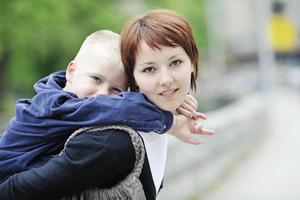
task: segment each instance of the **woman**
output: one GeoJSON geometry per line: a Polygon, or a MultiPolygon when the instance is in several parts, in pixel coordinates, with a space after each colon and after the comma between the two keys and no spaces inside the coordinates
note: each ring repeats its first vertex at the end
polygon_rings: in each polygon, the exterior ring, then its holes
{"type": "MultiPolygon", "coordinates": [[[[126,24],[121,34],[121,53],[131,90],[144,93],[151,101],[163,109],[176,113],[176,110],[186,97],[190,88],[195,89],[196,85],[198,53],[192,33],[191,27],[184,17],[172,11],[166,10],[152,10],[144,15],[133,19],[126,24]]],[[[42,167],[30,170],[13,176],[0,186],[1,198],[8,199],[51,199],[58,198],[90,188],[97,187],[105,188],[113,186],[131,172],[135,159],[134,151],[129,136],[120,130],[102,130],[100,134],[95,134],[91,131],[77,136],[70,140],[62,155],[52,159],[42,167]]],[[[161,187],[166,156],[166,139],[164,135],[145,134],[139,132],[145,143],[146,155],[140,179],[147,199],[155,199],[158,192],[161,187]],[[157,146],[161,150],[155,151],[157,146]],[[156,138],[148,138],[152,135],[156,138]]],[[[187,143],[198,143],[202,141],[191,137],[192,133],[201,134],[213,134],[213,131],[203,129],[197,125],[197,119],[187,119],[182,117],[177,120],[177,132],[169,132],[187,143]]]]}

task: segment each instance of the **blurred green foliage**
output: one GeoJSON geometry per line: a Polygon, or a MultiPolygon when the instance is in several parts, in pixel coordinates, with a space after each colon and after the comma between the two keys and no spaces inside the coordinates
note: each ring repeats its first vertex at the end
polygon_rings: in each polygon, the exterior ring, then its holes
{"type": "Polygon", "coordinates": [[[3,105],[3,98],[8,94],[13,94],[17,97],[29,98],[33,93],[32,85],[40,78],[54,71],[65,69],[68,63],[76,54],[86,36],[95,31],[101,29],[108,29],[119,32],[127,19],[133,15],[140,14],[149,9],[159,7],[173,9],[186,16],[190,21],[194,29],[195,36],[199,47],[206,47],[206,33],[204,11],[204,0],[155,0],[151,1],[125,0],[121,1],[113,0],[37,0],[0,0],[0,85],[0,93],[1,97],[0,104],[3,105]]]}
{"type": "Polygon", "coordinates": [[[0,21],[1,25],[0,34],[0,41],[1,45],[0,50],[1,59],[4,54],[8,54],[8,59],[4,66],[1,66],[6,74],[6,90],[27,94],[32,92],[32,84],[39,78],[56,70],[64,68],[76,53],[85,37],[92,32],[98,29],[110,28],[118,32],[123,22],[122,16],[117,13],[114,9],[114,1],[83,1],[77,0],[67,1],[51,0],[53,1],[41,0],[33,0],[29,1],[17,0],[14,1],[2,0],[0,9],[1,15],[0,21]]]}

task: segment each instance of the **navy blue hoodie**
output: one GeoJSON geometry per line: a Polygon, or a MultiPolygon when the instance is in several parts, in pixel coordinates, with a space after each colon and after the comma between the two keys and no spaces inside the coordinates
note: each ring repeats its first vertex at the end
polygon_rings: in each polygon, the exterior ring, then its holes
{"type": "Polygon", "coordinates": [[[74,131],[81,127],[97,125],[122,124],[130,126],[137,130],[144,131],[154,131],[158,133],[166,132],[171,126],[173,122],[173,117],[171,113],[160,109],[152,103],[141,93],[125,92],[117,96],[100,95],[96,97],[83,99],[78,98],[75,94],[63,91],[66,82],[64,70],[52,74],[38,81],[34,86],[36,94],[32,99],[22,99],[17,101],[16,106],[16,116],[10,120],[6,130],[0,138],[0,183],[11,175],[43,164],[48,161],[51,157],[57,154],[61,151],[66,140],[70,135],[74,131]]]}

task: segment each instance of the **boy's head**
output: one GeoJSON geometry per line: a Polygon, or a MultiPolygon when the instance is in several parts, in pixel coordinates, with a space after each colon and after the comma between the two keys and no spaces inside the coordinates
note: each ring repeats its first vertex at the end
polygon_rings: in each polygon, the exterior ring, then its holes
{"type": "Polygon", "coordinates": [[[123,67],[120,55],[119,44],[119,35],[111,31],[106,30],[102,30],[93,33],[86,38],[81,47],[74,60],[69,63],[66,72],[66,85],[64,89],[65,91],[74,93],[80,98],[90,97],[102,94],[109,95],[119,94],[119,92],[127,90],[127,79],[123,67]]]}

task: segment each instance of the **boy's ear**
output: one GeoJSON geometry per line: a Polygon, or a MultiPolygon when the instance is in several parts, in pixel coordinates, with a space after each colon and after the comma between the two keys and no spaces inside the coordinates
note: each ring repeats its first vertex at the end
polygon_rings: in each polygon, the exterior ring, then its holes
{"type": "Polygon", "coordinates": [[[71,82],[73,76],[76,69],[76,63],[73,59],[68,65],[66,71],[66,80],[69,82],[71,82]]]}

